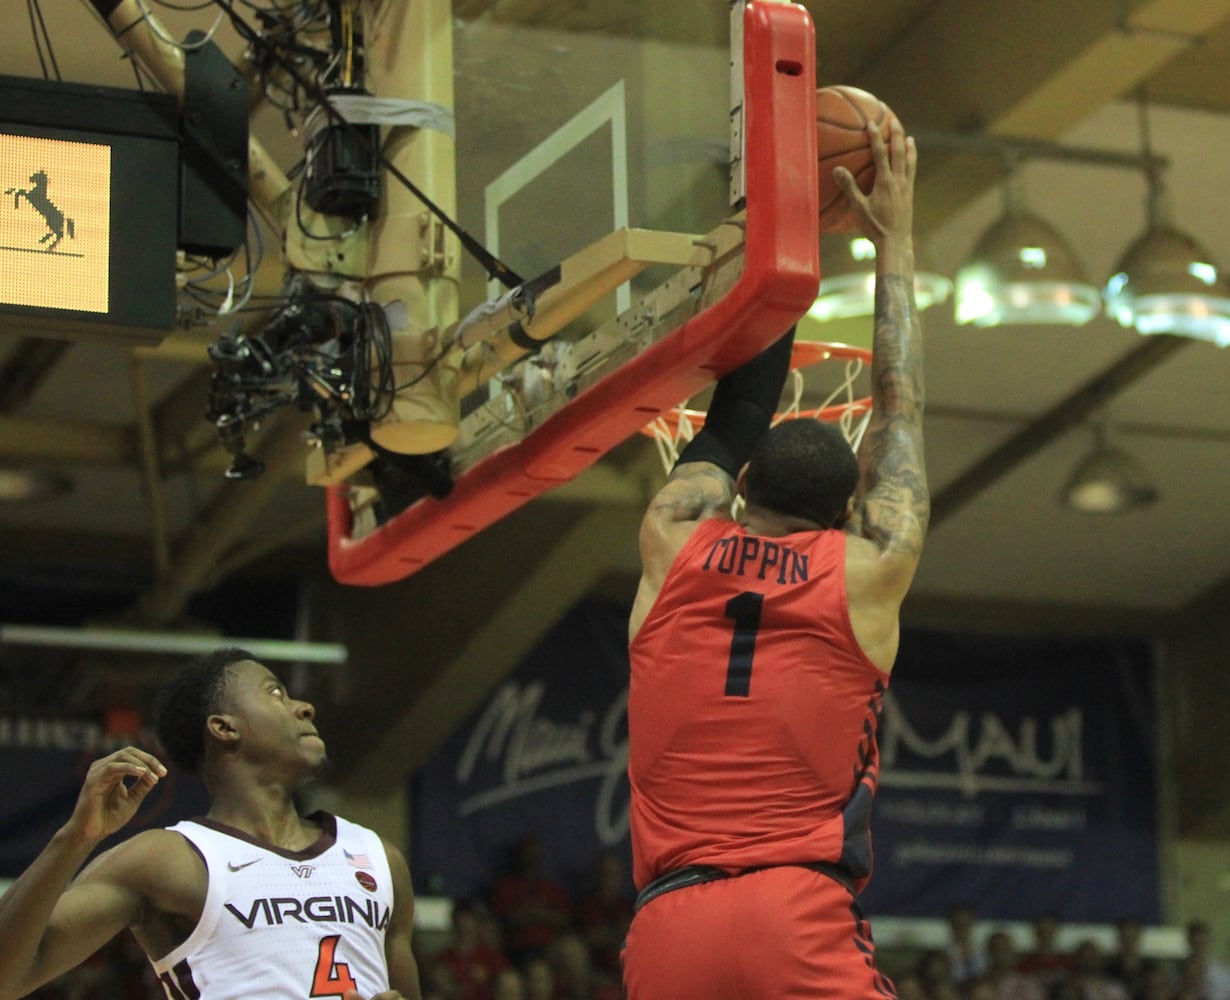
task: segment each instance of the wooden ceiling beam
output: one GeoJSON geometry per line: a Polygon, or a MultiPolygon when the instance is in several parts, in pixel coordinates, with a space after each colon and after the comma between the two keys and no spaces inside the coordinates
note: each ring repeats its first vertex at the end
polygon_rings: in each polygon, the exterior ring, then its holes
{"type": "Polygon", "coordinates": [[[22,337],[0,368],[0,414],[15,414],[25,405],[44,381],[70,345],[68,341],[47,339],[36,337],[22,337]]]}
{"type": "Polygon", "coordinates": [[[301,421],[283,415],[254,449],[254,456],[266,465],[266,471],[257,478],[229,484],[210,508],[195,521],[174,552],[168,572],[137,601],[133,612],[136,619],[146,624],[162,625],[179,617],[193,594],[202,589],[218,564],[240,543],[253,521],[281,488],[289,470],[301,467],[303,446],[301,421]]]}
{"type": "Polygon", "coordinates": [[[0,415],[0,462],[27,464],[72,464],[96,466],[114,466],[132,464],[138,460],[135,436],[132,428],[0,415]]]}
{"type": "MultiPolygon", "coordinates": [[[[1148,0],[1133,7],[1125,23],[1120,4],[1108,2],[1073,4],[1065,0],[1035,0],[1026,18],[1012,5],[945,0],[850,82],[873,92],[890,105],[907,126],[926,130],[1057,141],[1104,105],[1131,93],[1191,46],[1193,39],[1230,16],[1230,0],[1148,0]]],[[[925,234],[948,220],[957,209],[1003,178],[1002,164],[977,153],[930,154],[921,166],[916,205],[917,229],[925,234]]]]}

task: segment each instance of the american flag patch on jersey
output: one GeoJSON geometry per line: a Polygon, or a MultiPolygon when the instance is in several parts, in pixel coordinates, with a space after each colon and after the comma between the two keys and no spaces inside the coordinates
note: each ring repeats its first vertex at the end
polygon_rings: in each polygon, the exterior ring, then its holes
{"type": "Polygon", "coordinates": [[[362,869],[367,869],[372,867],[369,856],[365,853],[352,854],[343,848],[343,853],[347,861],[351,866],[362,869]]]}

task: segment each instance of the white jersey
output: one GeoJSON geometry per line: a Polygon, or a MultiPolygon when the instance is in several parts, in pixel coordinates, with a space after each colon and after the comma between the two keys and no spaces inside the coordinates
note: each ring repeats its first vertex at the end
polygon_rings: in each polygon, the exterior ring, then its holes
{"type": "Polygon", "coordinates": [[[183,835],[203,858],[208,870],[208,890],[201,918],[185,943],[152,964],[169,1000],[303,1000],[320,997],[339,997],[350,988],[367,998],[389,989],[384,941],[394,902],[392,879],[381,839],[372,830],[321,812],[322,837],[302,852],[285,851],[208,819],[181,822],[169,828],[183,835]]]}

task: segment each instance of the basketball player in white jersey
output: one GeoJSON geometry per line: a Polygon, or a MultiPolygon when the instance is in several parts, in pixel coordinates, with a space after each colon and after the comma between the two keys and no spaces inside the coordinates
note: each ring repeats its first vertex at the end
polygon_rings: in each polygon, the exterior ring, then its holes
{"type": "Polygon", "coordinates": [[[92,764],[70,819],[0,900],[0,999],[21,997],[79,964],[127,927],[150,959],[168,1000],[301,1000],[308,997],[338,997],[344,1000],[418,1000],[420,992],[411,941],[414,899],[408,867],[401,853],[370,830],[326,813],[300,817],[291,797],[325,761],[325,747],[315,728],[313,706],[290,697],[277,677],[245,651],[227,648],[186,666],[167,688],[159,711],[158,734],[172,762],[201,776],[212,802],[207,817],[140,833],[99,855],[74,880],[74,874],[104,838],[123,827],[167,770],[157,758],[133,746],[119,750],[92,764]]]}

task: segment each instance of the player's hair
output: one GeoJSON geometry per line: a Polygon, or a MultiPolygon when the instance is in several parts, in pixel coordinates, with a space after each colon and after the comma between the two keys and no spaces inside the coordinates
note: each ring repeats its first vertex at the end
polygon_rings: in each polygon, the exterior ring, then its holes
{"type": "Polygon", "coordinates": [[[239,662],[256,659],[250,652],[237,647],[226,647],[202,656],[180,667],[160,692],[156,712],[156,733],[163,749],[173,764],[190,773],[198,773],[204,758],[206,719],[221,708],[230,667],[239,662]]]}
{"type": "Polygon", "coordinates": [[[747,503],[779,513],[806,518],[824,528],[835,527],[858,484],[859,470],[854,452],[838,428],[821,421],[810,419],[786,420],[772,428],[758,442],[749,461],[745,484],[747,503]]]}

